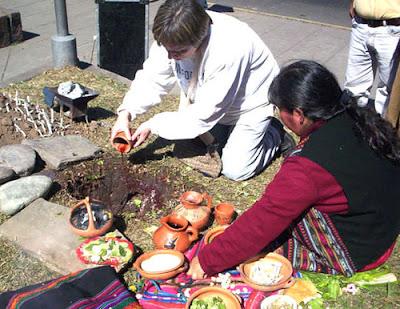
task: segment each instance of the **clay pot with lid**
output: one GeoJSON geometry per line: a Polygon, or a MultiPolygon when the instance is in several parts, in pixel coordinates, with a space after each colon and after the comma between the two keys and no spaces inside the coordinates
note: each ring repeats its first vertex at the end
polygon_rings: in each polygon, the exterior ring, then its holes
{"type": "Polygon", "coordinates": [[[208,225],[210,217],[212,205],[212,198],[206,193],[201,193],[194,191],[186,191],[181,195],[179,200],[180,204],[176,206],[173,213],[185,217],[189,221],[191,225],[201,231],[208,225]]]}
{"type": "Polygon", "coordinates": [[[199,235],[198,231],[195,227],[191,226],[189,222],[183,217],[175,214],[171,214],[160,219],[161,225],[154,233],[153,236],[153,242],[156,249],[171,249],[176,250],[181,252],[185,252],[189,248],[192,243],[197,240],[199,235]]]}
{"type": "Polygon", "coordinates": [[[104,234],[110,230],[113,224],[113,215],[102,202],[97,200],[87,197],[73,206],[71,210],[69,223],[71,228],[73,232],[80,236],[85,237],[94,237],[99,236],[104,234]]]}

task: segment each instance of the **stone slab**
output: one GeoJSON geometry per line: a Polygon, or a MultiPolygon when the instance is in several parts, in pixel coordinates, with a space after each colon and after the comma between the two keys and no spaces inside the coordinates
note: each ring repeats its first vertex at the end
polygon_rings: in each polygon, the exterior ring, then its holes
{"type": "Polygon", "coordinates": [[[37,258],[44,263],[48,268],[64,275],[79,270],[93,267],[93,265],[87,265],[80,262],[75,253],[75,249],[80,245],[82,239],[71,231],[68,224],[70,209],[64,206],[52,203],[40,198],[39,198],[25,208],[0,226],[0,236],[4,237],[20,246],[23,250],[37,258]]]}
{"type": "Polygon", "coordinates": [[[68,135],[66,136],[60,136],[27,140],[23,140],[22,144],[30,146],[38,153],[41,158],[49,167],[57,170],[61,170],[71,164],[86,160],[91,159],[97,156],[101,153],[101,149],[82,136],[76,135],[68,135]]]}

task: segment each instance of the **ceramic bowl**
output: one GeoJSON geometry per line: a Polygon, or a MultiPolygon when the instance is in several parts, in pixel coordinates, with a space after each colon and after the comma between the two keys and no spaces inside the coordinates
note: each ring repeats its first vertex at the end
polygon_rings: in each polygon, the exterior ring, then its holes
{"type": "Polygon", "coordinates": [[[274,253],[268,253],[267,255],[263,254],[257,256],[239,265],[239,271],[241,275],[243,281],[253,288],[260,291],[273,291],[288,288],[293,285],[295,281],[292,277],[293,269],[291,264],[289,260],[282,256],[278,254],[274,253]],[[260,259],[266,257],[272,261],[279,262],[283,265],[280,270],[280,274],[282,277],[277,283],[270,285],[262,285],[255,282],[250,278],[250,272],[252,265],[260,259]]]}
{"type": "Polygon", "coordinates": [[[113,223],[113,215],[102,202],[94,199],[85,198],[85,199],[80,201],[71,208],[69,223],[71,230],[78,235],[84,237],[89,238],[99,236],[104,234],[109,231],[112,227],[113,223]]]}
{"type": "Polygon", "coordinates": [[[287,295],[281,295],[277,294],[265,298],[261,303],[260,305],[260,309],[280,308],[297,309],[298,307],[296,300],[292,297],[287,295]]]}
{"type": "Polygon", "coordinates": [[[187,264],[184,257],[183,253],[175,250],[167,249],[158,249],[160,250],[155,250],[147,252],[138,257],[133,266],[144,278],[151,279],[162,280],[169,279],[179,274],[187,269],[187,264]],[[169,268],[165,270],[145,271],[142,267],[142,263],[147,260],[156,255],[161,255],[164,254],[171,254],[179,258],[179,263],[173,267],[169,268]]]}
{"type": "Polygon", "coordinates": [[[241,302],[240,298],[231,292],[229,290],[218,287],[203,287],[205,288],[201,288],[192,294],[188,300],[186,304],[185,309],[190,309],[190,307],[192,303],[195,299],[204,299],[210,297],[220,297],[223,301],[225,305],[226,308],[233,309],[240,309],[241,307],[241,302]]]}
{"type": "Polygon", "coordinates": [[[218,226],[209,230],[205,235],[204,238],[204,243],[207,244],[211,243],[214,239],[216,237],[224,232],[225,230],[229,225],[221,225],[223,226],[218,226]]]}

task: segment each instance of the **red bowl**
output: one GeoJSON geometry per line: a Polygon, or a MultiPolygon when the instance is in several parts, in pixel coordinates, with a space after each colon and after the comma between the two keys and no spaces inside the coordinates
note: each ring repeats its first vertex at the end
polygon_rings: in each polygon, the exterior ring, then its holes
{"type": "MultiPolygon", "coordinates": [[[[117,257],[113,258],[109,258],[108,260],[96,262],[93,261],[88,259],[88,257],[84,255],[84,251],[83,248],[84,246],[101,238],[103,238],[102,236],[98,236],[98,237],[89,238],[82,242],[76,250],[76,253],[80,261],[81,261],[86,264],[107,265],[114,266],[112,267],[117,267],[121,266],[120,260],[117,257]]],[[[129,246],[126,248],[132,252],[132,257],[134,254],[134,247],[132,243],[127,240],[116,237],[104,237],[104,241],[111,240],[121,243],[125,243],[129,246]]]]}

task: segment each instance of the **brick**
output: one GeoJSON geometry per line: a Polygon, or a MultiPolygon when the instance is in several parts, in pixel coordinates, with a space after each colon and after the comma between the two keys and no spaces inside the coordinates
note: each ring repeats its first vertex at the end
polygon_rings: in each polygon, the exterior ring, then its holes
{"type": "Polygon", "coordinates": [[[23,34],[22,27],[21,16],[19,12],[11,12],[13,13],[9,14],[10,24],[11,32],[10,30],[11,37],[11,41],[12,43],[17,42],[21,42],[23,39],[23,34]]]}
{"type": "Polygon", "coordinates": [[[0,7],[0,48],[5,47],[15,42],[19,42],[23,40],[23,34],[22,27],[21,16],[19,12],[13,11],[0,7]]]}
{"type": "Polygon", "coordinates": [[[5,47],[11,44],[11,34],[9,20],[8,16],[5,15],[1,16],[0,14],[0,48],[1,48],[5,47]]]}

